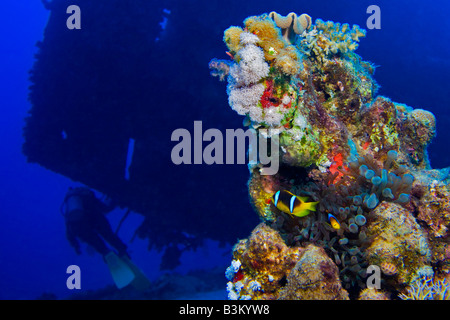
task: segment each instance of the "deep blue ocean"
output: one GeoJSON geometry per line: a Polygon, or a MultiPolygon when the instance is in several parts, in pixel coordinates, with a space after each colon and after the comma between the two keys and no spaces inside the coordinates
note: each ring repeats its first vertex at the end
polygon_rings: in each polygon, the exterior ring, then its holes
{"type": "MultiPolygon", "coordinates": [[[[158,152],[158,161],[170,161],[170,153],[174,144],[170,139],[170,133],[177,128],[192,130],[194,120],[202,120],[204,128],[240,128],[243,119],[227,106],[226,85],[209,76],[208,61],[213,58],[226,59],[226,47],[222,41],[223,31],[231,25],[241,26],[245,17],[276,11],[285,15],[290,12],[308,13],[312,18],[366,26],[368,5],[376,4],[381,8],[381,29],[369,30],[355,53],[378,66],[374,77],[381,87],[378,93],[400,103],[434,112],[437,120],[437,135],[428,150],[432,168],[450,167],[448,142],[450,138],[450,25],[450,2],[443,0],[430,1],[390,0],[362,1],[344,0],[291,1],[185,0],[161,1],[149,0],[155,7],[148,21],[159,27],[149,36],[147,45],[159,51],[162,62],[154,61],[146,76],[160,82],[156,90],[166,97],[145,102],[149,113],[155,114],[155,122],[150,124],[156,138],[150,142],[158,152]],[[183,16],[189,23],[190,36],[186,37],[177,21],[183,16]],[[171,59],[175,68],[164,68],[171,59]],[[171,102],[179,98],[184,101],[171,102]]],[[[66,239],[64,220],[59,210],[68,187],[84,184],[28,160],[23,153],[25,119],[32,107],[29,98],[29,72],[34,65],[38,41],[45,42],[44,33],[50,14],[39,0],[2,1],[0,37],[2,44],[0,56],[1,100],[0,137],[3,151],[0,170],[0,299],[66,298],[76,293],[85,293],[111,286],[113,281],[101,256],[82,246],[82,255],[77,255],[66,239]],[[79,265],[81,272],[81,290],[69,290],[66,285],[68,265],[79,265]]],[[[161,283],[162,275],[177,278],[199,269],[204,276],[226,269],[231,260],[231,249],[237,239],[246,237],[258,221],[248,202],[246,191],[248,171],[245,165],[224,166],[193,165],[175,166],[170,163],[160,163],[149,178],[160,192],[149,191],[148,198],[157,212],[158,220],[177,218],[181,209],[184,216],[193,216],[186,222],[196,226],[201,222],[208,229],[203,243],[194,250],[187,250],[181,245],[179,264],[169,268],[160,268],[164,250],[155,246],[148,250],[149,239],[131,238],[144,219],[140,214],[132,212],[120,228],[119,236],[128,246],[132,259],[154,283],[161,283]],[[226,233],[229,242],[224,244],[216,239],[207,239],[216,229],[221,241],[226,233]],[[227,210],[238,212],[241,218],[228,221],[227,210]]],[[[192,284],[184,284],[179,297],[226,298],[226,280],[223,276],[223,292],[212,295],[198,295],[202,289],[192,284]]],[[[112,227],[116,228],[127,208],[118,208],[107,215],[112,227]]],[[[159,230],[154,239],[159,245],[173,231],[168,227],[159,230]]],[[[81,31],[90,26],[83,24],[84,6],[88,1],[72,1],[81,8],[81,31]]],[[[64,108],[64,97],[71,99],[67,92],[53,92],[62,98],[61,108],[64,108]]],[[[136,62],[124,60],[121,65],[124,69],[136,62]]],[[[136,48],[128,47],[122,50],[137,50],[143,43],[135,42],[136,48]]],[[[122,36],[133,38],[132,34],[124,30],[122,36]]],[[[101,47],[102,38],[95,42],[101,47]]],[[[195,234],[203,239],[202,232],[195,234]]]]}

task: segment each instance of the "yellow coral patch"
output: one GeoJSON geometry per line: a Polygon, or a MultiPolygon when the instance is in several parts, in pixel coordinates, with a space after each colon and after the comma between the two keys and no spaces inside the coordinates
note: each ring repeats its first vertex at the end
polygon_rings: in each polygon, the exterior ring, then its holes
{"type": "Polygon", "coordinates": [[[290,53],[285,51],[284,49],[277,58],[275,62],[275,66],[279,69],[285,74],[289,75],[293,75],[297,74],[299,69],[299,65],[297,59],[293,57],[290,53]]]}
{"type": "Polygon", "coordinates": [[[282,40],[280,30],[272,19],[253,16],[246,19],[244,22],[247,31],[257,35],[260,40],[258,44],[264,50],[265,56],[265,60],[273,63],[273,65],[283,73],[287,75],[296,75],[300,69],[298,53],[294,46],[288,44],[282,40]]]}
{"type": "Polygon", "coordinates": [[[240,27],[233,26],[225,30],[223,39],[228,48],[231,52],[237,52],[240,48],[240,36],[243,31],[240,27]]]}
{"type": "Polygon", "coordinates": [[[284,42],[281,39],[279,30],[271,19],[262,19],[258,17],[249,17],[244,21],[244,25],[245,25],[248,31],[256,35],[261,40],[260,45],[263,49],[265,54],[265,58],[268,62],[275,58],[274,52],[280,52],[285,46],[284,42]]]}

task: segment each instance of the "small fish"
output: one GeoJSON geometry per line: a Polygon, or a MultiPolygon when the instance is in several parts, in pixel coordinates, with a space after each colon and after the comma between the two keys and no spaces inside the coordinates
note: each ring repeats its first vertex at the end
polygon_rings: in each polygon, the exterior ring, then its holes
{"type": "Polygon", "coordinates": [[[316,206],[319,202],[308,202],[308,197],[299,197],[286,190],[278,190],[273,196],[272,200],[274,204],[279,210],[292,215],[299,217],[303,217],[307,215],[312,211],[316,211],[316,206]]]}
{"type": "Polygon", "coordinates": [[[234,60],[234,56],[231,52],[227,51],[226,54],[233,60],[234,60]]]}
{"type": "Polygon", "coordinates": [[[340,229],[340,224],[336,217],[333,215],[329,213],[328,215],[328,219],[333,229],[338,230],[340,229]]]}

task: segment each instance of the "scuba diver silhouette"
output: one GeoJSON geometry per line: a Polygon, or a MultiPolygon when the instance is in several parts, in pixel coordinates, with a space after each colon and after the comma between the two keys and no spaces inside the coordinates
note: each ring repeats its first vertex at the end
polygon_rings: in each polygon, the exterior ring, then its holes
{"type": "Polygon", "coordinates": [[[148,288],[149,282],[143,273],[131,262],[129,254],[127,252],[127,246],[113,231],[109,222],[105,216],[105,214],[113,210],[116,206],[112,204],[107,204],[98,199],[93,191],[86,187],[80,187],[74,188],[70,187],[61,206],[61,211],[65,219],[66,231],[66,236],[70,244],[75,250],[77,254],[81,254],[80,244],[79,240],[89,245],[102,255],[104,260],[108,266],[116,286],[120,289],[131,283],[135,288],[142,289],[148,288]],[[105,241],[116,250],[111,249],[106,245],[105,241]]]}
{"type": "Polygon", "coordinates": [[[75,250],[77,254],[81,254],[81,250],[79,240],[88,244],[104,257],[111,251],[104,242],[105,241],[115,248],[120,256],[127,255],[127,247],[113,231],[105,215],[114,209],[114,205],[106,204],[96,197],[93,191],[84,187],[69,188],[64,200],[62,208],[63,214],[65,218],[66,228],[66,235],[69,242],[75,250]]]}

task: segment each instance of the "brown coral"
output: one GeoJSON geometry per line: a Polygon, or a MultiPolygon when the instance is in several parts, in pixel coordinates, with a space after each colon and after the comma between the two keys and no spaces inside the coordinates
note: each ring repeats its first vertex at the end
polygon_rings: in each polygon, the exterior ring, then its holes
{"type": "Polygon", "coordinates": [[[342,288],[337,267],[332,260],[328,257],[323,248],[310,244],[304,250],[299,260],[287,278],[287,284],[280,292],[279,299],[321,300],[349,300],[348,292],[342,288]]]}
{"type": "Polygon", "coordinates": [[[422,197],[418,206],[419,214],[418,219],[425,222],[430,230],[430,233],[435,237],[446,237],[448,234],[448,229],[450,225],[450,191],[448,185],[441,185],[437,186],[434,186],[422,197]]]}
{"type": "Polygon", "coordinates": [[[413,125],[419,130],[417,134],[423,144],[428,144],[434,136],[436,131],[436,121],[435,117],[431,112],[421,109],[414,109],[411,113],[411,118],[417,123],[413,125]]]}
{"type": "Polygon", "coordinates": [[[400,139],[403,149],[407,152],[412,163],[420,169],[430,169],[430,166],[426,150],[428,145],[435,135],[436,132],[435,127],[435,118],[433,114],[427,111],[420,109],[415,109],[403,114],[407,118],[403,121],[400,133],[400,139]]]}
{"type": "Polygon", "coordinates": [[[383,291],[372,288],[367,288],[363,290],[362,290],[359,296],[359,300],[389,300],[389,294],[383,291]]]}
{"type": "MultiPolygon", "coordinates": [[[[450,273],[450,257],[449,234],[448,230],[450,227],[450,186],[444,181],[440,181],[438,176],[434,176],[435,179],[430,183],[424,185],[425,193],[417,204],[417,209],[419,213],[417,218],[424,226],[429,236],[429,242],[432,249],[432,263],[440,265],[443,272],[450,273]]],[[[423,174],[418,178],[423,180],[421,176],[429,177],[438,170],[427,171],[427,174],[423,174]]]]}
{"type": "Polygon", "coordinates": [[[410,211],[395,203],[389,202],[381,202],[376,209],[372,211],[371,220],[367,227],[367,232],[368,236],[373,238],[371,245],[367,248],[366,253],[369,264],[380,266],[387,261],[395,265],[397,269],[396,285],[400,285],[407,284],[419,268],[428,265],[430,257],[430,252],[427,240],[423,231],[410,211]]]}
{"type": "Polygon", "coordinates": [[[348,123],[349,128],[355,138],[361,141],[359,145],[363,146],[366,142],[376,158],[385,155],[387,151],[392,149],[398,150],[400,158],[404,160],[408,166],[414,166],[418,169],[429,169],[430,165],[427,155],[426,149],[429,143],[435,134],[435,117],[430,113],[420,109],[413,109],[405,105],[393,102],[387,98],[380,96],[366,108],[362,108],[355,119],[354,124],[348,123]]]}
{"type": "Polygon", "coordinates": [[[250,177],[248,185],[249,190],[250,202],[254,209],[263,220],[268,221],[273,221],[276,219],[275,214],[271,210],[271,198],[274,193],[279,190],[280,187],[276,181],[275,176],[264,176],[259,173],[259,170],[255,169],[253,174],[250,177]]]}
{"type": "Polygon", "coordinates": [[[313,80],[313,84],[316,90],[316,93],[321,101],[324,101],[323,105],[329,112],[345,123],[350,125],[359,123],[359,115],[363,106],[372,100],[378,88],[377,84],[372,78],[368,69],[364,68],[357,68],[351,67],[353,63],[341,58],[335,58],[330,62],[324,63],[322,70],[317,77],[313,80]]]}
{"type": "Polygon", "coordinates": [[[357,129],[357,136],[361,136],[367,142],[373,147],[375,153],[382,152],[384,153],[391,149],[400,150],[399,131],[401,131],[400,122],[397,116],[397,110],[395,104],[388,99],[383,97],[378,97],[368,108],[363,109],[360,115],[361,119],[361,124],[357,129]],[[384,150],[380,150],[381,146],[384,150]]]}
{"type": "Polygon", "coordinates": [[[246,240],[241,240],[235,247],[233,253],[234,259],[241,261],[241,269],[244,278],[258,281],[261,285],[261,290],[256,295],[255,299],[264,292],[266,299],[268,294],[272,294],[276,296],[281,283],[287,276],[298,260],[303,249],[301,248],[291,248],[287,246],[277,232],[262,222],[253,231],[250,237],[246,240]]]}

